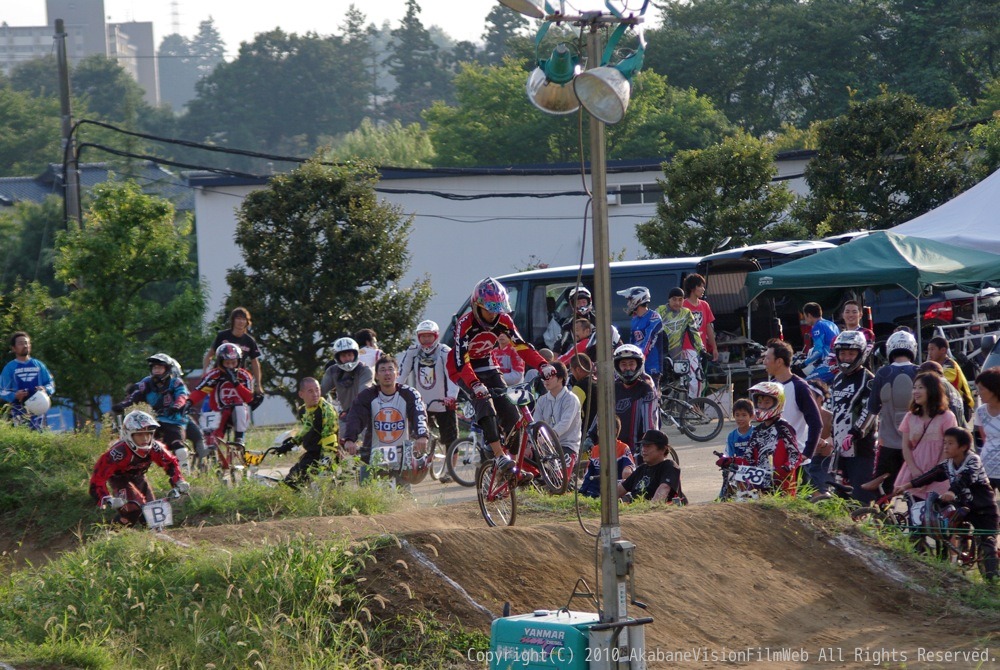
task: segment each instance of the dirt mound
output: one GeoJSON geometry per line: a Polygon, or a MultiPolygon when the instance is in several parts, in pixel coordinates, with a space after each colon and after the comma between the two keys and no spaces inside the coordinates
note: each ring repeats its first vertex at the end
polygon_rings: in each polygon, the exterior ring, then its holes
{"type": "MultiPolygon", "coordinates": [[[[916,565],[896,572],[876,562],[876,551],[845,551],[845,543],[780,512],[753,505],[706,505],[626,517],[622,521],[623,536],[637,544],[637,598],[647,603],[655,622],[646,629],[647,651],[663,659],[649,667],[722,668],[901,667],[990,667],[1000,659],[996,653],[983,664],[975,660],[936,660],[919,652],[970,651],[1000,627],[1000,617],[955,609],[938,601],[910,576],[922,572],[916,565]]],[[[351,517],[274,522],[244,526],[178,530],[172,535],[188,541],[243,544],[307,532],[320,537],[346,534],[353,537],[394,532],[403,539],[382,553],[367,575],[369,590],[384,599],[388,612],[430,611],[442,620],[485,629],[508,601],[514,613],[562,607],[593,611],[583,599],[567,603],[574,584],[580,576],[596,589],[594,561],[595,541],[570,522],[497,529],[485,528],[475,505],[454,505],[437,508],[418,508],[379,517],[351,517]]],[[[456,661],[466,651],[456,650],[456,661]]]]}

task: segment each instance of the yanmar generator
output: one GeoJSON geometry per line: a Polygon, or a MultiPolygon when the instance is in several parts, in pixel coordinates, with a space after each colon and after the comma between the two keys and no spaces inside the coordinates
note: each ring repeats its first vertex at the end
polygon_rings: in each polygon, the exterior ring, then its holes
{"type": "Polygon", "coordinates": [[[641,652],[631,659],[629,649],[643,649],[643,625],[652,619],[631,619],[618,623],[602,623],[596,613],[561,610],[537,610],[532,613],[499,618],[494,621],[491,628],[491,647],[489,657],[491,670],[550,670],[557,668],[564,670],[604,670],[615,668],[645,669],[646,665],[641,652]]]}

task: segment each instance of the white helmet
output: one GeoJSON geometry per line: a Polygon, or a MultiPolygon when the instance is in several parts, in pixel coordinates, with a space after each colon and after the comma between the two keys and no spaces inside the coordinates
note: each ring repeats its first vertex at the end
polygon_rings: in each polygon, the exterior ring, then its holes
{"type": "Polygon", "coordinates": [[[351,371],[358,365],[359,345],[355,340],[349,337],[343,337],[335,341],[333,345],[333,355],[334,361],[339,368],[345,371],[351,371]],[[353,361],[341,363],[339,358],[340,354],[349,351],[354,351],[355,357],[353,361]]]}
{"type": "Polygon", "coordinates": [[[593,308],[592,301],[592,294],[590,290],[583,286],[579,286],[572,289],[568,295],[568,301],[578,316],[586,316],[591,313],[593,308]],[[585,298],[588,302],[582,307],[578,305],[579,298],[585,298]]]}
{"type": "Polygon", "coordinates": [[[756,384],[747,391],[754,406],[754,416],[755,420],[762,422],[781,415],[785,401],[784,385],[780,383],[771,381],[767,381],[756,384]],[[776,401],[772,407],[765,409],[758,406],[757,399],[762,396],[772,397],[776,401]]]}
{"type": "Polygon", "coordinates": [[[651,295],[649,289],[643,286],[636,286],[617,292],[617,295],[625,297],[627,301],[625,310],[628,315],[633,315],[639,306],[649,304],[651,300],[651,295]]]}
{"type": "Polygon", "coordinates": [[[900,331],[892,334],[886,341],[886,349],[887,355],[890,361],[897,355],[907,355],[911,361],[915,361],[917,354],[917,341],[911,333],[904,331],[900,331]]]}
{"type": "Polygon", "coordinates": [[[23,405],[25,409],[29,413],[36,416],[44,416],[49,410],[51,406],[51,401],[49,395],[43,390],[36,390],[33,394],[24,401],[23,405]]]}
{"type": "Polygon", "coordinates": [[[861,367],[864,363],[870,351],[866,337],[859,331],[843,331],[837,335],[833,343],[832,348],[834,353],[837,357],[837,366],[841,374],[847,375],[852,373],[861,367]],[[848,363],[839,361],[839,351],[846,349],[854,350],[858,352],[854,360],[848,363]]]}
{"type": "Polygon", "coordinates": [[[614,352],[613,361],[616,374],[626,383],[633,382],[644,374],[644,356],[640,348],[631,344],[625,344],[618,347],[614,352]],[[627,373],[622,371],[619,365],[621,361],[627,359],[631,359],[636,360],[638,364],[636,370],[627,373]]]}
{"type": "Polygon", "coordinates": [[[152,448],[153,443],[152,438],[147,445],[143,446],[137,445],[133,439],[134,433],[144,432],[153,433],[160,425],[153,416],[145,412],[136,410],[131,412],[124,418],[120,431],[120,437],[129,447],[135,454],[141,457],[146,457],[152,448]]]}
{"type": "Polygon", "coordinates": [[[415,331],[415,341],[417,346],[424,354],[429,355],[433,354],[437,349],[439,342],[439,327],[437,323],[431,320],[425,320],[419,323],[415,331]],[[418,337],[425,333],[430,333],[434,335],[434,342],[429,346],[422,345],[418,337]]]}

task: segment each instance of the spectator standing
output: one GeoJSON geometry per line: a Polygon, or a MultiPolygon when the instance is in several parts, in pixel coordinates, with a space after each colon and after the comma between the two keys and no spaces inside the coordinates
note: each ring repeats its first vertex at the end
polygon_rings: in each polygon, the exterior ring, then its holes
{"type": "Polygon", "coordinates": [[[32,430],[41,431],[44,425],[44,415],[34,415],[25,408],[25,402],[37,393],[42,392],[50,396],[54,394],[54,380],[47,368],[40,360],[31,357],[31,338],[25,331],[16,331],[10,338],[10,347],[15,359],[6,364],[0,376],[0,398],[11,405],[11,417],[15,424],[27,424],[32,430]]]}
{"type": "Polygon", "coordinates": [[[630,332],[630,342],[641,349],[645,358],[644,366],[647,373],[652,378],[655,388],[659,389],[660,381],[662,374],[662,346],[663,320],[657,311],[648,309],[652,298],[649,289],[643,286],[635,286],[617,293],[627,299],[625,310],[631,317],[630,332]]]}
{"type": "MultiPolygon", "coordinates": [[[[569,368],[570,375],[569,382],[569,388],[577,397],[581,404],[582,418],[582,431],[585,436],[592,423],[597,410],[596,403],[596,380],[593,373],[593,365],[591,359],[585,354],[577,354],[570,359],[569,368]]],[[[620,431],[620,421],[616,433],[620,431]]]]}
{"type": "Polygon", "coordinates": [[[702,299],[707,287],[705,278],[699,274],[694,273],[687,276],[684,280],[683,288],[685,293],[685,299],[682,305],[691,311],[707,352],[711,357],[713,361],[718,361],[718,351],[714,326],[715,317],[708,302],[702,299]]]}
{"type": "MultiPolygon", "coordinates": [[[[830,387],[829,409],[833,414],[832,434],[834,448],[839,450],[838,467],[853,488],[852,497],[864,505],[872,503],[876,497],[873,493],[862,488],[862,484],[870,480],[874,469],[875,451],[875,436],[874,425],[867,421],[869,397],[873,375],[864,367],[870,348],[865,336],[857,331],[845,331],[837,335],[833,345],[833,351],[837,361],[837,373],[830,387]]],[[[816,497],[830,497],[824,486],[816,497]]]]}
{"type": "Polygon", "coordinates": [[[793,429],[804,458],[812,459],[807,467],[807,473],[813,482],[825,482],[826,478],[821,459],[813,458],[817,443],[822,433],[823,427],[822,415],[808,383],[792,372],[790,367],[793,353],[792,347],[782,340],[773,339],[768,342],[763,359],[764,366],[771,379],[782,385],[784,393],[782,417],[793,429]]]}
{"type": "MultiPolygon", "coordinates": [[[[946,429],[957,427],[955,415],[948,409],[943,380],[935,374],[924,372],[917,375],[914,381],[910,410],[901,424],[903,464],[894,483],[894,488],[898,488],[937,465],[943,459],[943,440],[946,429]]],[[[949,488],[945,482],[936,482],[920,487],[913,488],[914,494],[918,499],[924,499],[929,492],[943,493],[949,488]]]]}
{"type": "Polygon", "coordinates": [[[670,290],[668,297],[668,304],[659,308],[666,340],[666,348],[669,356],[675,364],[685,360],[688,364],[689,397],[700,397],[704,377],[701,368],[701,354],[705,349],[699,332],[695,324],[694,317],[690,310],[684,307],[684,290],[677,287],[670,290]]]}
{"type": "Polygon", "coordinates": [[[975,417],[975,424],[983,442],[980,452],[981,459],[991,485],[995,489],[1000,491],[1000,367],[994,367],[983,371],[975,379],[978,393],[982,403],[976,410],[975,417]]]}
{"type": "Polygon", "coordinates": [[[944,337],[936,336],[929,340],[927,348],[927,359],[938,363],[943,369],[943,377],[948,382],[959,392],[963,405],[963,415],[967,422],[970,419],[975,408],[975,402],[968,382],[961,368],[950,355],[949,343],[944,337]]]}
{"type": "Polygon", "coordinates": [[[834,373],[828,364],[831,353],[832,344],[840,330],[834,323],[822,317],[822,308],[818,303],[810,302],[803,305],[803,314],[805,322],[809,326],[812,343],[812,348],[803,362],[803,368],[806,374],[811,378],[815,376],[828,383],[832,380],[834,373]]]}
{"type": "Polygon", "coordinates": [[[203,361],[203,373],[207,374],[217,354],[218,349],[222,344],[229,343],[236,345],[241,352],[240,367],[248,370],[253,374],[255,394],[259,396],[263,394],[262,375],[260,362],[261,352],[256,341],[249,331],[252,326],[252,320],[249,310],[243,307],[237,307],[230,313],[230,328],[219,332],[203,361]]]}
{"type": "Polygon", "coordinates": [[[354,333],[353,338],[358,343],[358,360],[359,360],[373,370],[378,359],[383,353],[378,347],[377,338],[375,331],[369,328],[364,328],[354,333]]]}
{"type": "Polygon", "coordinates": [[[875,335],[872,330],[861,325],[862,310],[859,302],[854,300],[846,300],[842,309],[842,316],[845,324],[844,331],[857,331],[862,333],[868,343],[873,345],[875,342],[875,335]]]}
{"type": "Polygon", "coordinates": [[[955,416],[957,422],[957,426],[961,428],[968,428],[968,423],[965,417],[965,406],[962,398],[958,390],[944,378],[944,368],[937,361],[927,360],[918,367],[918,374],[926,372],[936,375],[942,383],[942,392],[946,397],[948,407],[955,416]]]}

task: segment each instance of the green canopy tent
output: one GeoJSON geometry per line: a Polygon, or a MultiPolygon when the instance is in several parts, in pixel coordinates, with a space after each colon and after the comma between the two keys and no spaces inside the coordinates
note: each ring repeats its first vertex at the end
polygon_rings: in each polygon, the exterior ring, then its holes
{"type": "Polygon", "coordinates": [[[748,304],[766,291],[824,292],[833,289],[864,287],[879,289],[898,286],[914,297],[916,304],[918,339],[920,330],[919,295],[934,289],[957,288],[973,292],[992,286],[1000,286],[1000,255],[926,239],[880,231],[832,249],[770,269],[748,273],[745,282],[748,304]]]}

